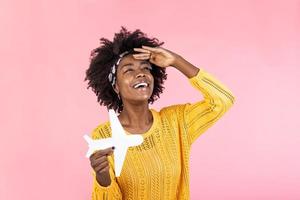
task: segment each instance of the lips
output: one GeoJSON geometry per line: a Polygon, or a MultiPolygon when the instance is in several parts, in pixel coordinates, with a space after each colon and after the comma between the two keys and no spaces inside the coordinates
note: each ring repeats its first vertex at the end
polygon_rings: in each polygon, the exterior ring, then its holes
{"type": "Polygon", "coordinates": [[[143,87],[148,87],[148,83],[142,82],[143,83],[138,83],[133,86],[134,88],[135,89],[143,87]]]}
{"type": "Polygon", "coordinates": [[[139,81],[135,83],[134,83],[132,87],[135,89],[144,88],[149,87],[149,83],[143,80],[144,81],[139,81]]]}

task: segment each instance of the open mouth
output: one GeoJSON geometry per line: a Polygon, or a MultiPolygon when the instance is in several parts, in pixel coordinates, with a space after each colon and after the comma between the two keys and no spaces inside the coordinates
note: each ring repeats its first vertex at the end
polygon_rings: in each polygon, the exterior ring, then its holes
{"type": "Polygon", "coordinates": [[[144,82],[136,84],[132,87],[135,89],[145,88],[149,86],[149,84],[144,82]]]}
{"type": "Polygon", "coordinates": [[[138,83],[134,85],[133,86],[134,89],[139,92],[147,92],[150,88],[150,87],[149,83],[143,82],[139,82],[141,83],[138,83]]]}

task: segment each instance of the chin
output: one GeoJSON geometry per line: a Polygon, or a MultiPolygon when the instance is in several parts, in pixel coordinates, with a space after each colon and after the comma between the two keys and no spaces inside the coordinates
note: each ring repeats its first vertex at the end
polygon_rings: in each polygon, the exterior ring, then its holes
{"type": "Polygon", "coordinates": [[[151,96],[152,95],[139,95],[141,96],[136,96],[130,100],[133,102],[138,103],[147,102],[147,104],[149,100],[151,96]]]}
{"type": "Polygon", "coordinates": [[[133,99],[136,101],[147,101],[148,103],[148,99],[149,100],[151,96],[147,96],[149,95],[146,96],[142,96],[138,98],[133,99]]]}

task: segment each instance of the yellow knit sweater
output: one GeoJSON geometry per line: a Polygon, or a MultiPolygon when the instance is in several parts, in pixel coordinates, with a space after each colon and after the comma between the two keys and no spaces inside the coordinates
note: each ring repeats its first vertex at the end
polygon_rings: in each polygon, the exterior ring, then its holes
{"type": "MultiPolygon", "coordinates": [[[[118,199],[129,200],[176,200],[174,199],[186,200],[190,199],[189,184],[189,160],[191,145],[198,137],[210,127],[231,107],[234,102],[234,98],[230,91],[220,82],[201,68],[197,75],[189,79],[191,85],[202,93],[204,100],[194,103],[190,103],[165,107],[158,112],[150,108],[153,116],[153,124],[149,130],[143,134],[144,141],[141,145],[129,148],[124,163],[120,177],[115,177],[113,155],[108,157],[111,168],[110,173],[112,181],[111,185],[107,187],[103,187],[96,181],[95,172],[93,171],[93,181],[92,200],[114,200],[118,199]]],[[[98,139],[111,137],[110,123],[108,121],[95,128],[92,134],[93,139],[98,139]]]]}

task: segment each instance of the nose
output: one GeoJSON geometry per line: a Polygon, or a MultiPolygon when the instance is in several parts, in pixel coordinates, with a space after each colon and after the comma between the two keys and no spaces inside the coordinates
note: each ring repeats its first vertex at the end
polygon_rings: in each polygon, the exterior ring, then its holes
{"type": "Polygon", "coordinates": [[[136,78],[143,77],[145,77],[145,73],[143,73],[140,69],[137,73],[136,78]]]}

